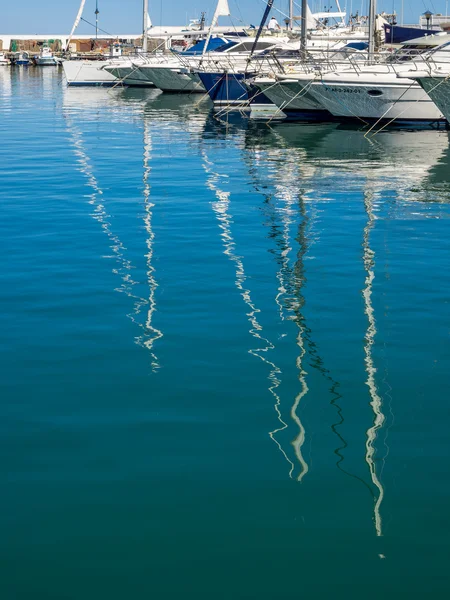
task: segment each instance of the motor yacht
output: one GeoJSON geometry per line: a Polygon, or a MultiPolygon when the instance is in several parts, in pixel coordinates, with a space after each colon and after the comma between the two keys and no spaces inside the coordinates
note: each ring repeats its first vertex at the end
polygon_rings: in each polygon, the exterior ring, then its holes
{"type": "Polygon", "coordinates": [[[33,60],[34,64],[38,66],[53,66],[58,65],[60,61],[54,56],[51,50],[48,46],[43,46],[40,51],[39,55],[34,55],[33,60]]]}
{"type": "Polygon", "coordinates": [[[358,61],[352,58],[343,63],[329,62],[306,68],[304,63],[288,72],[279,72],[272,81],[262,80],[254,83],[285,112],[294,114],[311,108],[311,102],[316,103],[318,110],[327,110],[334,118],[359,120],[366,123],[377,121],[382,122],[394,121],[398,124],[412,124],[416,123],[439,124],[444,118],[442,113],[430,98],[413,79],[399,78],[397,74],[422,70],[428,53],[442,44],[442,36],[427,36],[410,41],[393,54],[378,54],[373,61],[358,61]]]}
{"type": "Polygon", "coordinates": [[[31,61],[29,53],[25,51],[19,51],[14,53],[12,58],[11,61],[13,65],[20,66],[27,66],[31,64],[31,61]]]}

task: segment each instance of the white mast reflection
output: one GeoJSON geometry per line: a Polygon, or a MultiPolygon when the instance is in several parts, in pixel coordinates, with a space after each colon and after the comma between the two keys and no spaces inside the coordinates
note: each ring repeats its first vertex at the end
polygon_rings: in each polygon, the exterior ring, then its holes
{"type": "MultiPolygon", "coordinates": [[[[303,455],[302,450],[306,440],[306,431],[298,413],[299,407],[309,391],[306,377],[308,373],[304,367],[304,362],[307,351],[305,345],[305,331],[301,317],[298,313],[300,308],[299,299],[296,294],[290,298],[288,311],[295,313],[288,316],[288,320],[294,320],[298,328],[296,340],[299,349],[299,353],[296,358],[296,365],[298,372],[298,378],[301,388],[295,398],[289,414],[298,428],[298,434],[291,443],[300,466],[301,470],[297,477],[297,481],[301,482],[309,471],[309,467],[303,455]]],[[[290,227],[293,221],[294,208],[298,201],[301,193],[298,189],[296,195],[289,187],[277,185],[278,196],[284,201],[284,207],[276,210],[281,212],[281,217],[283,224],[283,232],[284,250],[282,254],[282,268],[279,272],[280,285],[276,299],[278,306],[282,307],[282,297],[286,295],[288,287],[284,280],[284,273],[290,272],[290,261],[289,254],[292,249],[290,239],[290,227]]],[[[301,242],[305,242],[304,230],[308,225],[308,219],[304,210],[302,210],[301,237],[301,242]]],[[[302,272],[300,280],[295,282],[303,286],[304,278],[302,272]]],[[[280,309],[280,316],[282,320],[286,319],[284,311],[280,309]]],[[[304,244],[301,249],[302,259],[306,251],[304,244]]],[[[286,166],[293,167],[288,160],[286,166]]]]}
{"type": "Polygon", "coordinates": [[[374,519],[377,536],[382,536],[382,526],[381,507],[384,497],[384,489],[378,476],[375,461],[376,450],[374,445],[379,431],[385,423],[385,417],[382,411],[382,400],[378,392],[375,378],[376,370],[372,354],[372,349],[377,331],[374,311],[372,303],[372,289],[375,278],[374,268],[375,264],[375,253],[370,247],[370,235],[375,223],[375,217],[373,211],[373,193],[367,190],[363,198],[368,220],[363,234],[363,260],[366,273],[365,285],[363,296],[366,314],[368,319],[368,327],[366,332],[364,349],[367,377],[366,384],[369,389],[371,400],[370,404],[374,414],[373,425],[367,431],[366,450],[365,459],[368,465],[373,483],[378,490],[378,496],[374,500],[374,519]]]}
{"type": "Polygon", "coordinates": [[[153,318],[156,308],[155,293],[158,285],[154,276],[153,257],[154,234],[152,226],[152,210],[154,206],[150,199],[151,191],[149,180],[151,169],[150,163],[152,147],[150,129],[144,113],[144,130],[143,181],[144,187],[143,191],[145,212],[144,222],[147,233],[147,237],[146,242],[148,251],[146,255],[147,269],[147,274],[150,291],[148,302],[149,307],[145,326],[147,335],[141,336],[138,341],[149,351],[152,358],[152,367],[154,371],[160,366],[157,358],[153,351],[153,347],[156,341],[163,337],[163,333],[152,325],[153,318]]]}
{"type": "Polygon", "coordinates": [[[218,200],[211,205],[218,220],[225,254],[234,265],[236,276],[235,284],[249,310],[247,316],[251,326],[249,333],[260,342],[263,342],[264,346],[256,349],[250,349],[249,353],[257,357],[270,367],[269,379],[271,383],[268,389],[275,399],[274,407],[281,426],[273,432],[268,433],[290,466],[290,478],[294,470],[294,465],[274,435],[288,427],[282,416],[280,408],[281,400],[277,390],[281,382],[279,376],[281,372],[280,368],[263,355],[269,351],[274,349],[274,345],[261,334],[263,328],[256,317],[260,311],[252,301],[250,290],[244,286],[247,279],[242,258],[236,254],[236,246],[231,229],[232,218],[229,213],[230,193],[222,190],[218,187],[220,180],[220,175],[213,170],[214,165],[208,158],[203,149],[204,169],[208,176],[206,184],[215,195],[218,200]]]}
{"type": "Polygon", "coordinates": [[[64,114],[74,153],[77,158],[80,173],[87,179],[87,185],[91,190],[88,202],[93,208],[92,218],[100,224],[102,229],[109,241],[109,246],[113,253],[109,258],[114,258],[116,262],[113,272],[121,278],[122,284],[114,290],[125,294],[134,301],[133,311],[126,316],[144,332],[142,336],[136,338],[136,342],[150,350],[152,358],[152,369],[156,369],[158,365],[156,358],[152,351],[154,341],[163,336],[161,332],[152,326],[152,317],[155,310],[154,292],[157,286],[153,276],[153,271],[151,263],[154,234],[151,227],[151,203],[149,202],[150,188],[148,181],[149,171],[150,147],[146,137],[144,141],[144,194],[146,205],[145,227],[149,236],[147,240],[147,265],[150,287],[150,299],[136,295],[133,290],[139,283],[132,278],[131,271],[134,267],[130,260],[125,257],[125,247],[118,235],[113,232],[106,207],[103,201],[103,191],[94,173],[93,167],[85,148],[81,131],[74,125],[68,112],[64,114]],[[138,320],[143,306],[148,304],[149,308],[145,325],[138,320]]]}
{"type": "MultiPolygon", "coordinates": [[[[283,156],[278,167],[281,171],[277,178],[288,183],[282,184],[276,183],[277,199],[283,201],[283,206],[276,205],[275,210],[280,216],[283,227],[282,234],[283,246],[280,253],[280,267],[277,273],[277,278],[279,283],[278,290],[275,300],[278,306],[281,321],[290,320],[295,322],[298,328],[296,342],[299,348],[299,353],[296,358],[296,365],[298,372],[298,377],[301,387],[290,409],[290,416],[298,429],[298,433],[291,443],[301,471],[296,478],[300,483],[309,471],[309,467],[303,455],[303,449],[306,439],[306,431],[299,415],[299,409],[309,390],[306,378],[308,372],[303,368],[307,351],[305,344],[305,330],[303,324],[302,317],[299,313],[303,300],[298,297],[298,290],[294,290],[292,279],[301,287],[304,282],[304,277],[302,272],[298,281],[291,266],[290,253],[292,249],[290,237],[291,226],[297,221],[299,200],[303,196],[295,181],[298,155],[294,154],[294,159],[283,154],[283,156]]],[[[307,250],[306,246],[305,229],[311,225],[301,202],[302,221],[299,233],[301,248],[301,262],[307,250]]],[[[276,441],[275,436],[288,426],[269,432],[269,435],[276,441]]],[[[259,154],[256,150],[254,162],[259,163],[259,154]]],[[[290,460],[292,466],[289,476],[293,478],[294,466],[290,460]]],[[[270,166],[266,164],[264,171],[270,171],[270,166]]],[[[267,199],[267,194],[263,192],[267,199]]]]}

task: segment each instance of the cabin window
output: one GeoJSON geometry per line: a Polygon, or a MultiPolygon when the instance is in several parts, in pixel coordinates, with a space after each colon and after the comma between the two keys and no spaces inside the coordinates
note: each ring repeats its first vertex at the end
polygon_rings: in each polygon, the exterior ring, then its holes
{"type": "MultiPolygon", "coordinates": [[[[253,49],[254,41],[250,41],[248,42],[244,42],[240,43],[230,51],[231,53],[236,52],[249,52],[253,49]]],[[[267,42],[258,42],[256,45],[255,51],[260,51],[271,47],[275,44],[267,42]]]]}
{"type": "Polygon", "coordinates": [[[378,97],[383,95],[383,92],[381,90],[377,90],[373,89],[375,90],[368,90],[367,94],[373,97],[378,97]]]}

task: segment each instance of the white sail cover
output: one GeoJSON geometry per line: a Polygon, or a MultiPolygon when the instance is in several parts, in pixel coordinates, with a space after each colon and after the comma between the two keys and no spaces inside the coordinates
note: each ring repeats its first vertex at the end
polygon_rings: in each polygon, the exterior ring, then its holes
{"type": "Polygon", "coordinates": [[[219,16],[229,16],[230,12],[228,4],[228,0],[218,0],[216,10],[214,14],[213,21],[214,25],[215,25],[219,16]]]}
{"type": "Polygon", "coordinates": [[[81,2],[78,13],[69,36],[66,47],[66,51],[68,49],[69,45],[74,33],[80,22],[83,12],[86,1],[87,0],[81,0],[81,2]]]}
{"type": "Polygon", "coordinates": [[[316,29],[320,23],[320,19],[327,19],[331,18],[340,19],[344,22],[346,14],[345,12],[322,12],[312,13],[308,4],[307,9],[307,29],[310,30],[316,29]]]}
{"type": "Polygon", "coordinates": [[[209,29],[208,34],[202,54],[203,57],[206,53],[211,36],[213,28],[216,26],[219,16],[227,16],[231,15],[228,4],[228,0],[218,0],[217,6],[209,29]]]}

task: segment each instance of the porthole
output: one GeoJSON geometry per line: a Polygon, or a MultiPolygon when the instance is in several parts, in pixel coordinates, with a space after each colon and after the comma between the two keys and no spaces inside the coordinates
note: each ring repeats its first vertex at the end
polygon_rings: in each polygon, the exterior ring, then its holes
{"type": "Polygon", "coordinates": [[[380,90],[368,90],[368,95],[375,97],[383,95],[383,92],[380,90]]]}

